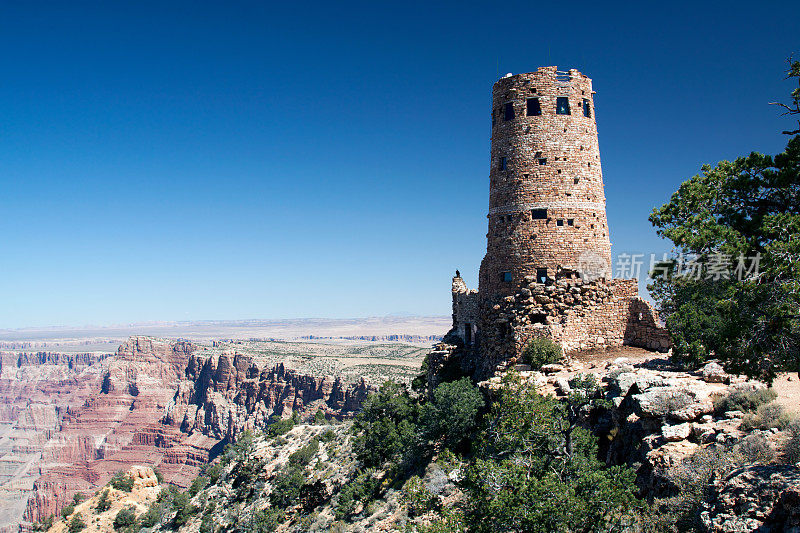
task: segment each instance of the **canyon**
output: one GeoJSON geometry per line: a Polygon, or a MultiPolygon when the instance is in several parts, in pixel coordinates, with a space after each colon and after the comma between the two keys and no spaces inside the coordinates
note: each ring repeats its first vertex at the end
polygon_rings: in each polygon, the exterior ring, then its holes
{"type": "Polygon", "coordinates": [[[335,344],[271,341],[218,341],[207,343],[134,336],[122,343],[114,353],[0,352],[0,532],[23,531],[61,509],[76,493],[91,494],[116,472],[137,464],[156,468],[168,483],[185,488],[208,461],[242,430],[266,426],[273,416],[286,417],[295,412],[306,419],[321,411],[329,418],[348,419],[383,376],[396,370],[401,380],[418,371],[424,348],[400,344],[351,343],[335,344]]]}

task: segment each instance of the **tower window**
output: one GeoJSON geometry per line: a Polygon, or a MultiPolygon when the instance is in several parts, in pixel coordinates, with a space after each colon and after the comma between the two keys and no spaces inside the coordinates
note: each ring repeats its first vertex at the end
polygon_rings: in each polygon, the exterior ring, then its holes
{"type": "Polygon", "coordinates": [[[546,165],[547,163],[547,159],[545,158],[542,158],[538,159],[538,164],[541,165],[546,165]]]}
{"type": "Polygon", "coordinates": [[[569,101],[568,97],[557,97],[556,108],[556,114],[569,115],[571,114],[570,109],[569,101]]]}
{"type": "Polygon", "coordinates": [[[591,118],[591,109],[589,100],[584,98],[583,101],[583,113],[585,117],[587,117],[591,118]]]}
{"type": "Polygon", "coordinates": [[[515,114],[514,107],[512,102],[509,102],[505,104],[504,113],[504,120],[507,121],[512,120],[515,118],[515,114]]]}
{"type": "Polygon", "coordinates": [[[531,216],[533,220],[540,220],[547,219],[547,209],[534,209],[532,210],[531,211],[531,216]]]}
{"type": "Polygon", "coordinates": [[[577,178],[574,178],[574,183],[576,186],[579,182],[579,178],[575,177],[577,178]]]}
{"type": "Polygon", "coordinates": [[[557,219],[557,221],[556,222],[558,227],[564,226],[564,220],[562,219],[557,219]]]}
{"type": "Polygon", "coordinates": [[[499,169],[502,170],[507,170],[507,158],[505,157],[501,157],[500,160],[499,165],[499,169]]]}
{"type": "Polygon", "coordinates": [[[503,271],[505,272],[501,272],[501,280],[504,282],[510,282],[513,280],[512,273],[509,271],[503,271]]]}
{"type": "Polygon", "coordinates": [[[546,283],[547,279],[547,269],[545,268],[537,268],[536,271],[536,281],[543,284],[546,283]]]}
{"type": "Polygon", "coordinates": [[[540,103],[538,98],[527,98],[527,105],[526,112],[527,116],[536,116],[541,115],[541,108],[540,103]]]}
{"type": "Polygon", "coordinates": [[[574,219],[567,219],[567,222],[568,226],[574,226],[574,219]]]}

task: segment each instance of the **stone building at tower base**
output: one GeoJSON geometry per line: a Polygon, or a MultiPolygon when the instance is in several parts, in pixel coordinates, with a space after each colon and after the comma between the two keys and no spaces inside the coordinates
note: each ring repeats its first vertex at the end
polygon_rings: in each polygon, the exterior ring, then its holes
{"type": "Polygon", "coordinates": [[[639,297],[636,279],[623,279],[586,281],[578,277],[563,278],[551,283],[538,283],[532,275],[523,279],[514,293],[494,301],[482,300],[478,291],[469,290],[461,277],[454,277],[452,287],[453,309],[453,327],[444,340],[459,349],[459,365],[464,372],[482,379],[493,374],[498,365],[518,362],[525,347],[534,337],[548,338],[558,343],[567,355],[583,351],[619,347],[624,345],[635,346],[657,351],[667,351],[670,346],[668,333],[660,324],[657,313],[650,303],[639,297]]]}

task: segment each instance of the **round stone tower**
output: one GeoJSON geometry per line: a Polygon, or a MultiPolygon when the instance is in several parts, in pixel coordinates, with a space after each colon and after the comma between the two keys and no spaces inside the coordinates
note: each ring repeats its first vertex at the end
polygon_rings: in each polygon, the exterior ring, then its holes
{"type": "Polygon", "coordinates": [[[492,300],[515,291],[525,276],[534,276],[543,284],[562,277],[585,276],[610,279],[611,257],[591,79],[576,70],[558,71],[556,67],[543,67],[534,72],[509,76],[496,81],[493,89],[490,186],[487,243],[487,253],[480,266],[479,289],[482,299],[492,300]]]}

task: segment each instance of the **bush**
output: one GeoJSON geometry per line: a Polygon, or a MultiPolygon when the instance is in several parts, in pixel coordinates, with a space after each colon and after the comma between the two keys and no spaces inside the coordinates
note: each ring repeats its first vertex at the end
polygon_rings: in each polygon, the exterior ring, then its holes
{"type": "Polygon", "coordinates": [[[745,430],[757,429],[766,430],[774,428],[783,429],[789,424],[790,419],[783,406],[776,403],[763,404],[759,406],[755,414],[749,414],[745,416],[740,427],[745,430]]]}
{"type": "Polygon", "coordinates": [[[220,462],[209,465],[204,469],[204,474],[207,478],[210,485],[216,484],[220,477],[221,477],[223,466],[220,462]]]}
{"type": "Polygon", "coordinates": [[[68,533],[78,533],[87,527],[82,518],[81,514],[75,514],[69,523],[67,530],[68,530],[68,533]]]}
{"type": "Polygon", "coordinates": [[[213,533],[215,529],[213,519],[211,514],[205,514],[202,519],[199,529],[199,533],[213,533]]]}
{"type": "Polygon", "coordinates": [[[68,504],[61,509],[61,516],[65,519],[67,519],[74,511],[74,507],[76,507],[72,504],[68,504]]]}
{"type": "Polygon", "coordinates": [[[304,466],[310,463],[319,450],[319,442],[315,437],[308,444],[289,456],[289,464],[301,466],[304,466]]]}
{"type": "Polygon", "coordinates": [[[563,353],[560,345],[549,339],[545,338],[535,337],[525,347],[522,354],[522,362],[529,365],[535,370],[540,369],[543,365],[555,363],[559,362],[563,357],[563,353]]]}
{"type": "Polygon", "coordinates": [[[315,413],[314,418],[314,424],[321,425],[325,424],[327,423],[327,419],[324,412],[320,409],[315,413]]]}
{"type": "Polygon", "coordinates": [[[391,382],[386,382],[377,393],[370,394],[362,406],[362,410],[356,418],[353,428],[358,434],[354,440],[354,450],[358,458],[366,467],[378,467],[387,462],[399,462],[411,464],[420,459],[422,455],[417,426],[418,406],[409,396],[404,386],[391,382]]]}
{"type": "Polygon", "coordinates": [[[305,469],[295,464],[289,464],[281,470],[281,471],[276,477],[273,485],[273,489],[269,496],[272,507],[283,508],[288,507],[296,504],[299,500],[301,489],[306,481],[305,469]]]}
{"type": "Polygon", "coordinates": [[[470,379],[465,377],[457,381],[439,384],[433,391],[433,399],[422,407],[420,414],[420,429],[425,436],[433,440],[444,440],[445,447],[454,448],[463,441],[471,436],[475,427],[479,410],[483,407],[484,403],[483,397],[479,389],[473,385],[470,379]]]}
{"type": "Polygon", "coordinates": [[[368,469],[358,473],[355,478],[343,486],[339,494],[334,511],[335,517],[338,520],[346,518],[353,514],[356,508],[359,503],[366,503],[372,500],[376,495],[380,486],[380,480],[376,478],[374,469],[368,469]]]}
{"type": "Polygon", "coordinates": [[[82,493],[78,492],[73,495],[73,505],[77,505],[85,500],[86,500],[86,496],[82,493]]]}
{"type": "Polygon", "coordinates": [[[134,509],[131,507],[125,507],[118,512],[113,522],[113,526],[115,530],[120,530],[131,526],[135,523],[136,519],[136,515],[134,509]]]}
{"type": "Polygon", "coordinates": [[[188,490],[189,496],[193,497],[204,488],[208,485],[208,478],[202,475],[198,475],[192,482],[188,490]]]}
{"type": "Polygon", "coordinates": [[[145,528],[149,528],[154,526],[161,521],[161,519],[163,512],[163,508],[162,504],[158,503],[153,503],[148,509],[141,517],[141,525],[145,528]]]}
{"type": "Polygon", "coordinates": [[[132,490],[134,482],[133,478],[127,474],[121,471],[117,471],[111,479],[109,483],[114,489],[120,490],[125,492],[129,492],[132,490]]]}
{"type": "Polygon", "coordinates": [[[282,522],[284,517],[284,512],[279,509],[269,508],[271,509],[259,510],[254,513],[246,525],[246,527],[243,531],[258,533],[270,533],[275,531],[282,522]]]}
{"type": "Polygon", "coordinates": [[[644,530],[655,533],[670,532],[703,531],[700,514],[704,509],[704,502],[708,501],[711,493],[711,480],[725,476],[740,464],[740,459],[728,449],[710,447],[699,450],[668,471],[668,477],[677,489],[677,496],[656,500],[649,515],[645,517],[644,530]]]}
{"type": "Polygon", "coordinates": [[[34,523],[32,526],[32,530],[36,532],[45,532],[49,530],[53,526],[54,520],[54,515],[51,514],[40,522],[34,523]]]}
{"type": "Polygon", "coordinates": [[[172,529],[178,529],[187,523],[191,517],[195,515],[198,511],[198,508],[191,504],[189,494],[187,493],[179,493],[174,496],[171,503],[173,509],[176,513],[172,520],[172,529]]]}
{"type": "Polygon", "coordinates": [[[754,412],[760,406],[771,402],[777,397],[777,393],[771,388],[763,388],[754,390],[735,390],[726,396],[716,400],[714,403],[714,408],[717,415],[721,415],[729,411],[754,412]]]}
{"type": "Polygon", "coordinates": [[[792,464],[800,462],[800,420],[794,420],[786,428],[789,435],[788,439],[784,446],[783,452],[785,461],[792,464]]]}
{"type": "Polygon", "coordinates": [[[324,443],[328,443],[332,441],[336,438],[336,434],[333,430],[329,429],[328,429],[320,435],[319,440],[324,443]]]}
{"type": "Polygon", "coordinates": [[[111,507],[111,503],[109,499],[109,492],[106,488],[100,495],[97,502],[96,507],[96,512],[101,513],[106,511],[111,507]]]}
{"type": "Polygon", "coordinates": [[[299,421],[299,417],[298,412],[294,411],[291,418],[284,419],[277,415],[273,415],[270,420],[270,423],[266,430],[266,435],[269,437],[274,437],[285,434],[293,428],[299,421]]]}
{"type": "Polygon", "coordinates": [[[757,435],[753,434],[746,437],[736,445],[735,450],[749,463],[756,463],[767,464],[773,461],[775,457],[775,453],[768,441],[761,435],[757,435]]]}
{"type": "Polygon", "coordinates": [[[505,378],[499,397],[493,404],[470,463],[464,470],[463,486],[468,499],[469,523],[478,525],[479,531],[521,531],[532,532],[565,531],[623,531],[625,523],[629,523],[642,504],[636,499],[635,471],[627,466],[609,466],[599,460],[597,437],[580,425],[581,413],[591,409],[596,403],[589,394],[572,394],[563,402],[539,393],[534,387],[521,384],[518,376],[512,373],[505,378]]]}
{"type": "Polygon", "coordinates": [[[439,504],[439,500],[425,485],[421,478],[415,475],[410,478],[403,487],[402,500],[406,505],[410,517],[416,517],[438,508],[439,504]]]}
{"type": "Polygon", "coordinates": [[[154,467],[153,470],[159,484],[163,483],[164,479],[163,475],[160,471],[160,470],[154,467]]]}

